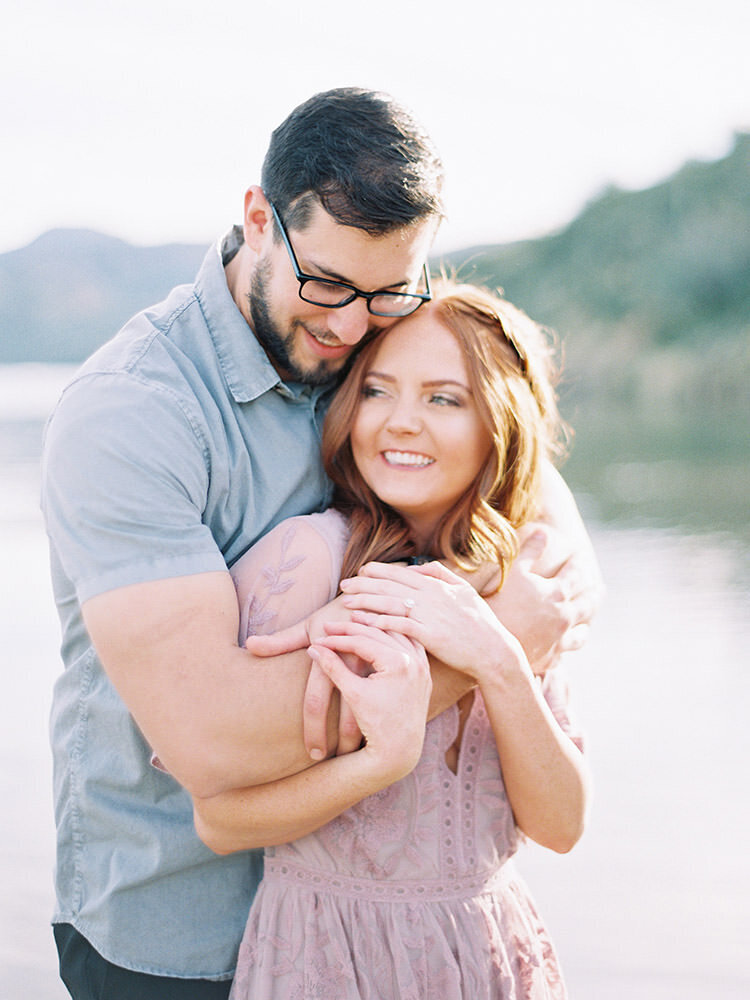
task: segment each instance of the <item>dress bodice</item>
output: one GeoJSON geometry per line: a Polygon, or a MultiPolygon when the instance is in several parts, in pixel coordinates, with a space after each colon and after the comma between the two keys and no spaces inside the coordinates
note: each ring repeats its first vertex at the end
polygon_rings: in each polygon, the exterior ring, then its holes
{"type": "Polygon", "coordinates": [[[364,877],[363,890],[381,880],[419,882],[425,892],[449,892],[452,887],[484,880],[516,851],[517,835],[512,812],[504,789],[494,739],[481,696],[477,693],[462,736],[456,774],[446,764],[446,753],[456,739],[459,713],[455,705],[428,723],[422,755],[416,769],[396,783],[368,797],[314,833],[267,851],[267,859],[310,869],[317,874],[334,873],[338,879],[364,877]]]}

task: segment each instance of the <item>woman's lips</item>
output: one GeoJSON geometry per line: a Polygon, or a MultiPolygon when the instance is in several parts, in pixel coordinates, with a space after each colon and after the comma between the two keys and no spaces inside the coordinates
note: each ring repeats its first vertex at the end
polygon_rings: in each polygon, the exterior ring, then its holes
{"type": "Polygon", "coordinates": [[[417,469],[422,469],[434,463],[435,459],[421,453],[388,449],[381,453],[384,459],[389,466],[402,468],[417,469]]]}

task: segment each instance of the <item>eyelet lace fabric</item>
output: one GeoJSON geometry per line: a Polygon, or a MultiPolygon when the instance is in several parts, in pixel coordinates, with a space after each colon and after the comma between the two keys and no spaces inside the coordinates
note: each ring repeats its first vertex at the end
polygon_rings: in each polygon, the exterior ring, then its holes
{"type": "MultiPolygon", "coordinates": [[[[241,946],[230,1000],[564,1000],[566,993],[555,951],[531,897],[511,860],[519,839],[504,785],[493,734],[481,695],[477,692],[462,738],[455,774],[446,764],[446,754],[458,734],[458,711],[455,706],[429,723],[421,759],[411,775],[359,803],[311,835],[265,851],[265,875],[251,909],[241,946]]],[[[560,691],[547,699],[564,729],[571,728],[560,691]]]]}

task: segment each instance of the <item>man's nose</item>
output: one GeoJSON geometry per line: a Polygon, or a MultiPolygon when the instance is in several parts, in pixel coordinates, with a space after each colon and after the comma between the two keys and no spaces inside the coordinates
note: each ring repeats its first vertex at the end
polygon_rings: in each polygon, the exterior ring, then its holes
{"type": "Polygon", "coordinates": [[[353,346],[359,343],[371,327],[373,318],[368,311],[365,299],[358,298],[347,305],[337,309],[329,311],[327,324],[329,329],[342,343],[353,346]]]}

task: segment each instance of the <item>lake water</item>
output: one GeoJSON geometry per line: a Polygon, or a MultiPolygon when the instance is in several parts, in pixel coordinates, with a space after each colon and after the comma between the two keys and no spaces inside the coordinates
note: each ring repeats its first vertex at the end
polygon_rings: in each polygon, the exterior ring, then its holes
{"type": "MultiPolygon", "coordinates": [[[[745,533],[690,533],[674,529],[599,523],[593,516],[590,525],[609,591],[588,646],[571,660],[576,706],[587,733],[596,786],[593,814],[585,837],[571,854],[561,858],[534,847],[524,849],[520,862],[561,953],[572,1000],[745,1000],[750,994],[747,946],[750,923],[750,875],[748,779],[750,694],[750,560],[745,533]]],[[[49,926],[53,840],[47,724],[52,683],[59,670],[57,622],[47,576],[46,545],[37,505],[39,420],[52,403],[66,371],[48,366],[0,368],[0,645],[7,695],[0,706],[0,792],[4,805],[0,841],[0,997],[4,1000],[63,1000],[68,995],[56,976],[56,958],[49,926]]]]}

